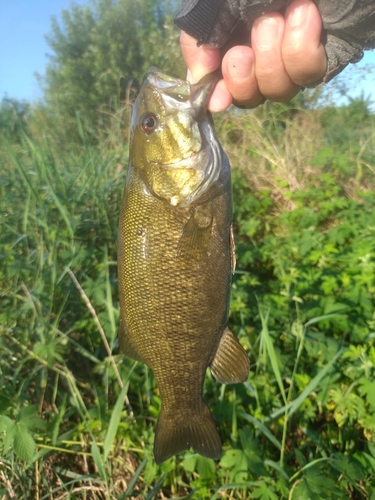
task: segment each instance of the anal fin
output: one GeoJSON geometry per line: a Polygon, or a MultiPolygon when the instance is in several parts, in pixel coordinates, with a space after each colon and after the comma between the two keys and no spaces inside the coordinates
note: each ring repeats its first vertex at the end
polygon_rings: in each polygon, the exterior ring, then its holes
{"type": "Polygon", "coordinates": [[[244,382],[247,380],[249,372],[249,359],[247,354],[228,326],[224,331],[214,358],[210,366],[212,374],[220,382],[224,384],[231,384],[244,382]]]}

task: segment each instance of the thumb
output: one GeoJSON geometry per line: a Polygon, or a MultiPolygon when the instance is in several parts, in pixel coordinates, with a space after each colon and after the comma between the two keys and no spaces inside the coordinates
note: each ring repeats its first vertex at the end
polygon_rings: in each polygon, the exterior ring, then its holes
{"type": "Polygon", "coordinates": [[[181,49],[185,63],[188,69],[188,74],[187,79],[191,81],[191,83],[195,83],[200,80],[204,76],[215,71],[219,66],[221,62],[220,49],[206,44],[197,47],[197,40],[192,37],[183,31],[181,31],[180,40],[181,49]]]}

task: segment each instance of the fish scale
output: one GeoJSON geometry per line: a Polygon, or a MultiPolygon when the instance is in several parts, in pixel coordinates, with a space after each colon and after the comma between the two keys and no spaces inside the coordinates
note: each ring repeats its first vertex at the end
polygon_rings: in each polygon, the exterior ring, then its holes
{"type": "Polygon", "coordinates": [[[141,90],[134,107],[132,122],[129,168],[120,216],[118,246],[118,263],[120,307],[120,346],[124,354],[145,363],[153,370],[161,397],[161,410],[156,429],[154,452],[157,464],[191,447],[204,456],[217,459],[221,452],[220,438],[209,410],[203,399],[203,384],[206,370],[209,365],[215,377],[226,384],[247,380],[249,365],[247,354],[227,327],[233,249],[231,245],[231,190],[229,162],[216,137],[210,115],[204,108],[212,81],[194,86],[151,70],[141,90]],[[178,154],[166,145],[179,144],[177,134],[183,134],[184,148],[191,144],[191,150],[184,152],[185,158],[177,163],[178,154]],[[174,86],[184,87],[189,92],[181,109],[181,99],[173,99],[174,86]],[[201,151],[197,152],[197,129],[200,134],[201,151]],[[183,122],[179,118],[179,111],[190,114],[183,122]],[[199,126],[188,127],[188,123],[195,123],[199,126]],[[155,130],[150,130],[150,123],[155,125],[155,130]],[[168,99],[163,99],[164,92],[168,94],[168,99]],[[201,173],[196,176],[194,169],[201,173]]]}

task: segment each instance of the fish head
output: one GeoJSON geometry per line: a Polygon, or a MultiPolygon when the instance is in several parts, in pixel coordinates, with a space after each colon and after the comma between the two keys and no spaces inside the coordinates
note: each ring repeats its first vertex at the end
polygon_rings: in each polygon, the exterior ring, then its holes
{"type": "Polygon", "coordinates": [[[149,193],[168,202],[173,206],[187,206],[204,194],[218,178],[220,173],[220,164],[213,151],[213,143],[216,138],[210,113],[206,109],[206,104],[216,80],[215,76],[210,76],[193,85],[186,81],[170,77],[161,73],[155,68],[150,68],[133,108],[131,131],[130,168],[135,170],[149,193]]]}

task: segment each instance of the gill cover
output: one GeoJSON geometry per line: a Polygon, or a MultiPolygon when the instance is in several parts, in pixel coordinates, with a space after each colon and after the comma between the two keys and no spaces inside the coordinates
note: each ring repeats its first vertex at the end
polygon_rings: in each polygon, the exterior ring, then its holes
{"type": "Polygon", "coordinates": [[[217,80],[216,74],[207,75],[198,83],[193,85],[186,81],[170,77],[161,73],[155,68],[151,68],[148,73],[135,103],[132,119],[132,150],[131,167],[137,169],[148,191],[152,194],[167,201],[174,206],[186,207],[206,193],[219,178],[223,152],[218,142],[213,128],[211,115],[206,108],[207,101],[217,80]]]}

